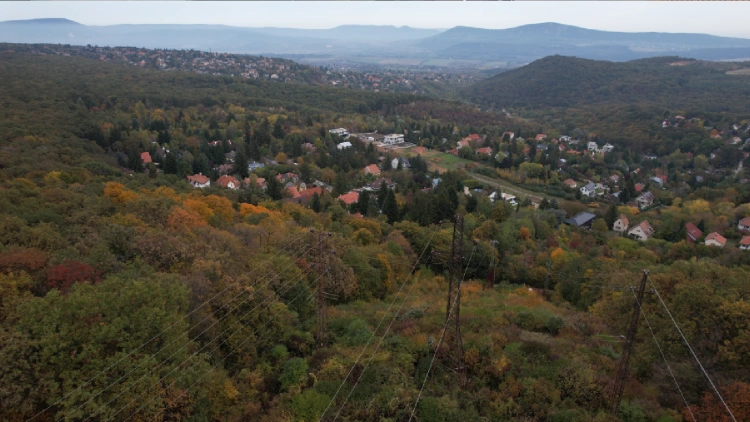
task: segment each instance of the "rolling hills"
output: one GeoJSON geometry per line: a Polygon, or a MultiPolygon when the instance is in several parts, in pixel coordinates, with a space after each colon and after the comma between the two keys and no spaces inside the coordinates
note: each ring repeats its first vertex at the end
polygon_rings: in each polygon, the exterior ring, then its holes
{"type": "Polygon", "coordinates": [[[726,72],[750,66],[748,63],[716,63],[667,57],[636,60],[622,63],[590,60],[563,56],[550,56],[536,61],[526,66],[502,73],[474,84],[465,91],[466,98],[479,104],[512,107],[541,108],[546,107],[573,107],[578,108],[608,104],[619,104],[648,105],[675,108],[689,108],[719,112],[747,113],[746,99],[750,93],[750,79],[726,72]]]}

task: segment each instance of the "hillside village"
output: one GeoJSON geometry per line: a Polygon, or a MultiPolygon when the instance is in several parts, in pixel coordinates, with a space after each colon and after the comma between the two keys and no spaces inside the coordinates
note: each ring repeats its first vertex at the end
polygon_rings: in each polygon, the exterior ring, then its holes
{"type": "Polygon", "coordinates": [[[0,43],[0,50],[24,52],[45,55],[51,54],[55,55],[83,57],[109,62],[117,62],[141,68],[165,71],[183,71],[218,76],[225,76],[256,80],[260,79],[280,82],[330,86],[376,92],[391,92],[408,93],[424,95],[432,90],[431,85],[466,85],[476,80],[476,76],[466,73],[427,69],[417,72],[394,68],[370,66],[363,71],[347,66],[316,67],[281,58],[250,55],[187,50],[151,49],[131,47],[109,47],[42,44],[25,45],[0,43]]]}

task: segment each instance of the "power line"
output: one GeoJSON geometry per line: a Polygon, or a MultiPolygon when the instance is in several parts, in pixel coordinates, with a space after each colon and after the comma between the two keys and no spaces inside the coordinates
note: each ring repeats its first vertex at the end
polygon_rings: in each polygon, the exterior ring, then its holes
{"type": "MultiPolygon", "coordinates": [[[[103,408],[107,406],[135,386],[163,364],[156,364],[158,365],[145,374],[102,406],[92,415],[84,420],[88,420],[99,412],[103,408]]],[[[254,296],[256,292],[252,292],[249,296],[244,299],[230,311],[215,321],[196,336],[196,338],[202,335],[231,314],[231,312],[238,309],[254,296]]],[[[101,391],[95,396],[90,398],[75,410],[79,409],[96,397],[105,391],[143,365],[144,361],[136,367],[101,391]]],[[[264,287],[270,286],[271,281],[281,276],[282,272],[294,264],[294,262],[292,262],[270,279],[269,279],[264,287]]],[[[176,350],[161,362],[165,362],[192,343],[189,341],[176,350]]],[[[238,296],[227,303],[233,302],[238,296]]],[[[222,308],[227,304],[224,304],[220,307],[222,308]]],[[[261,305],[257,305],[254,309],[261,305]]],[[[209,317],[205,317],[204,321],[209,317]]],[[[58,422],[62,421],[61,418],[58,422]]],[[[308,249],[312,247],[311,245],[308,249]]],[[[169,344],[174,343],[174,341],[169,344]]]]}
{"type": "Polygon", "coordinates": [[[357,378],[354,385],[345,399],[334,418],[334,422],[337,420],[360,381],[377,353],[385,338],[406,303],[411,296],[412,291],[417,282],[415,281],[410,287],[403,301],[394,314],[392,319],[382,336],[364,367],[357,378]]]}
{"type": "MultiPolygon", "coordinates": [[[[370,344],[378,330],[384,321],[401,292],[406,285],[407,279],[400,287],[389,306],[362,350],[339,386],[319,419],[319,422],[323,420],[328,410],[338,395],[341,389],[353,371],[355,367],[370,344]]],[[[410,275],[412,274],[418,265],[428,248],[435,235],[442,225],[442,221],[435,229],[412,268],[410,275]]]]}
{"type": "Polygon", "coordinates": [[[736,418],[728,406],[702,364],[695,353],[693,349],[687,340],[679,326],[669,310],[666,304],[660,295],[654,283],[650,281],[655,293],[659,299],[665,310],[672,321],[678,332],[687,346],[693,357],[695,359],[704,375],[707,379],[715,393],[716,394],[734,422],[736,422],[736,418]]]}
{"type": "MultiPolygon", "coordinates": [[[[141,349],[165,333],[180,322],[187,318],[230,288],[231,284],[206,301],[192,311],[170,325],[166,328],[138,347],[130,352],[113,364],[99,372],[87,381],[80,385],[75,389],[54,402],[50,405],[25,421],[27,422],[31,421],[50,409],[79,391],[84,387],[88,385],[102,374],[109,371],[141,349]]],[[[273,255],[254,267],[253,270],[259,267],[272,259],[293,244],[302,238],[305,234],[302,234],[286,244],[273,255]]]]}
{"type": "MultiPolygon", "coordinates": [[[[457,305],[459,301],[454,301],[454,305],[451,309],[445,323],[442,331],[441,336],[437,345],[430,364],[426,373],[416,400],[409,419],[409,422],[413,419],[418,403],[421,398],[422,393],[425,386],[431,370],[434,364],[436,357],[441,345],[445,335],[450,319],[450,315],[457,305]]],[[[463,276],[460,282],[458,287],[458,291],[460,294],[460,290],[463,283],[463,276]]],[[[475,247],[471,253],[469,261],[471,260],[471,256],[473,256],[475,247]]],[[[468,271],[468,264],[467,269],[468,271]]]]}
{"type": "MultiPolygon", "coordinates": [[[[111,416],[105,420],[105,422],[112,419],[126,408],[130,406],[144,394],[160,383],[204,350],[212,343],[219,338],[230,329],[242,321],[242,319],[274,296],[270,295],[256,306],[242,315],[233,323],[228,327],[190,356],[161,378],[155,383],[150,386],[143,392],[137,396],[127,404],[121,408],[111,416]]],[[[287,291],[281,294],[286,293],[302,281],[308,274],[305,274],[297,280],[287,291]]],[[[143,406],[136,410],[137,413],[143,406]]],[[[226,340],[219,345],[219,346],[225,342],[226,340]]],[[[137,382],[136,383],[140,382],[140,378],[137,382]]],[[[121,393],[118,397],[122,395],[121,393]]]]}
{"type": "MultiPolygon", "coordinates": [[[[267,324],[275,319],[273,318],[282,312],[280,311],[274,314],[269,318],[249,336],[215,364],[210,367],[204,374],[199,377],[179,395],[173,400],[177,400],[193,388],[202,378],[211,373],[211,369],[214,369],[236,351],[257,334],[260,329],[267,325],[267,324]]],[[[154,399],[153,398],[149,399],[140,407],[122,422],[126,422],[134,416],[144,407],[154,399]]],[[[214,348],[212,352],[217,350],[232,337],[231,333],[227,338],[214,348]]],[[[289,301],[290,304],[299,298],[305,292],[303,291],[289,301]]],[[[310,299],[314,296],[317,290],[317,288],[311,292],[310,299]]],[[[177,382],[176,378],[167,388],[169,388],[177,382]]],[[[317,279],[312,282],[317,282],[317,279]]],[[[322,276],[318,276],[319,279],[322,276]]],[[[292,289],[290,288],[287,292],[292,289]]]]}
{"type": "MultiPolygon", "coordinates": [[[[656,337],[648,319],[643,308],[639,302],[638,305],[651,334],[653,339],[655,343],[674,382],[693,421],[693,422],[697,422],[684,395],[668,362],[656,337]]],[[[633,294],[636,301],[638,301],[638,299],[634,292],[631,291],[633,294]]]]}

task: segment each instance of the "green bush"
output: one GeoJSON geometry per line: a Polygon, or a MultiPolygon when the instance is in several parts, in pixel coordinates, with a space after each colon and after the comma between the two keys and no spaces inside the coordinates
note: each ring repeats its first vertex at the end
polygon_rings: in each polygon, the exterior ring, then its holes
{"type": "Polygon", "coordinates": [[[301,383],[306,375],[307,375],[308,365],[305,359],[299,358],[292,358],[285,362],[282,373],[279,378],[281,385],[281,389],[286,391],[293,386],[301,383]]]}
{"type": "Polygon", "coordinates": [[[546,330],[553,335],[557,335],[562,328],[564,327],[565,323],[563,319],[559,316],[553,315],[546,320],[545,326],[546,330]]]}
{"type": "Polygon", "coordinates": [[[309,389],[291,399],[291,406],[295,416],[295,420],[304,422],[317,421],[325,410],[330,400],[330,396],[321,393],[313,389],[309,389]]]}

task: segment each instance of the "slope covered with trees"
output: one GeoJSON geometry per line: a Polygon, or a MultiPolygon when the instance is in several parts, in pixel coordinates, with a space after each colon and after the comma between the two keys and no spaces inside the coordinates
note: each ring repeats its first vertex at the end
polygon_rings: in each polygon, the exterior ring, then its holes
{"type": "MultiPolygon", "coordinates": [[[[398,132],[426,146],[454,142],[474,130],[492,137],[518,124],[467,106],[412,97],[238,81],[221,77],[163,73],[74,58],[6,54],[0,57],[0,77],[9,84],[0,94],[0,409],[1,420],[150,420],[315,421],[320,420],[407,421],[413,412],[421,421],[507,420],[682,421],[690,417],[647,330],[640,330],[620,413],[607,414],[621,344],[610,342],[624,332],[633,304],[628,287],[641,278],[640,269],[649,268],[654,283],[737,418],[747,420],[749,256],[736,249],[719,249],[675,239],[673,223],[700,214],[707,228],[728,227],[750,213],[734,188],[722,185],[693,192],[664,209],[663,235],[643,243],[609,234],[606,229],[580,230],[561,223],[581,209],[581,203],[551,201],[535,208],[528,198],[515,206],[477,194],[466,195],[463,187],[478,187],[464,170],[430,173],[424,159],[413,155],[392,169],[389,156],[355,140],[350,148],[337,149],[341,140],[326,131],[331,127],[398,132]],[[450,253],[452,227],[445,222],[455,213],[464,214],[466,231],[461,319],[469,384],[459,390],[440,341],[446,313],[447,270],[444,260],[450,253]],[[216,186],[194,189],[183,175],[218,167],[226,148],[240,156],[257,154],[268,164],[238,190],[216,186]],[[326,234],[325,259],[328,301],[328,339],[319,343],[314,300],[320,274],[318,238],[310,229],[326,234]],[[307,204],[292,203],[276,175],[329,184],[307,204]],[[383,161],[380,189],[348,205],[337,195],[376,181],[360,169],[383,161]],[[171,150],[164,162],[145,164],[132,158],[156,152],[157,146],[171,150]],[[485,281],[491,262],[496,262],[497,277],[485,281]],[[267,179],[266,191],[258,188],[259,177],[267,179]]],[[[723,409],[657,300],[648,299],[643,308],[695,415],[721,421],[723,409]]],[[[638,219],[636,211],[623,207],[614,210],[638,219]]],[[[661,210],[642,213],[657,221],[661,210]]]]}

